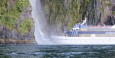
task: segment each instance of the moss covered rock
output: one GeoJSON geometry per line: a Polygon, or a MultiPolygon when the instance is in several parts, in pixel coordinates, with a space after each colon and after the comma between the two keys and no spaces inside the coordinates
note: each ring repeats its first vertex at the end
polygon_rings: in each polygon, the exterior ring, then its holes
{"type": "Polygon", "coordinates": [[[0,31],[0,38],[5,38],[5,39],[9,38],[12,39],[10,38],[21,39],[29,39],[34,38],[33,31],[33,21],[30,16],[31,15],[30,12],[29,6],[30,8],[29,0],[1,0],[0,3],[0,28],[1,26],[0,31]]]}

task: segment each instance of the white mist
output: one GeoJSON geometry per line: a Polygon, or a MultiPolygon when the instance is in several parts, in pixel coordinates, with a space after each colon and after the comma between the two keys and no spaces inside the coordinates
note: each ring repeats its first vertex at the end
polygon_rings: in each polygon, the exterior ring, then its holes
{"type": "Polygon", "coordinates": [[[50,38],[45,34],[47,32],[47,28],[48,28],[46,24],[46,20],[44,12],[42,8],[40,0],[29,0],[30,3],[32,8],[32,12],[31,13],[34,20],[34,25],[35,27],[34,32],[35,40],[36,40],[38,44],[52,44],[52,42],[50,38]]]}

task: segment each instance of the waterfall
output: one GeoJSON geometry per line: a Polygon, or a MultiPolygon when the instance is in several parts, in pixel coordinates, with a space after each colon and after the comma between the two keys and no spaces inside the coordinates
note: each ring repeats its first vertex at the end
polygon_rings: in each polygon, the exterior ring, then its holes
{"type": "Polygon", "coordinates": [[[29,0],[30,4],[31,4],[32,10],[31,15],[32,13],[32,17],[34,20],[34,27],[35,25],[34,32],[35,40],[36,40],[38,44],[43,44],[41,45],[46,44],[52,44],[51,38],[44,33],[47,33],[48,26],[47,25],[45,15],[43,10],[42,7],[40,0],[29,0]]]}

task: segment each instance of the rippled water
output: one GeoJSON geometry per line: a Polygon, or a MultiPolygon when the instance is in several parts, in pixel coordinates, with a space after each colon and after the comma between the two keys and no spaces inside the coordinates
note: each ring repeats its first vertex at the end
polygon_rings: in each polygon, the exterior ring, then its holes
{"type": "Polygon", "coordinates": [[[103,45],[98,46],[94,45],[96,46],[89,46],[73,45],[54,45],[50,46],[52,45],[44,46],[46,45],[41,46],[43,45],[31,44],[15,44],[11,45],[0,45],[0,58],[115,58],[115,46],[110,45],[112,46],[107,45],[109,46],[101,46],[103,45]]]}

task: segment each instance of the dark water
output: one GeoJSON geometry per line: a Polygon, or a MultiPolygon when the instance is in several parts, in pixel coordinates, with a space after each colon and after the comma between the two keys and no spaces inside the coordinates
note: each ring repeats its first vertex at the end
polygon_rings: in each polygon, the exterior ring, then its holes
{"type": "Polygon", "coordinates": [[[17,44],[13,45],[0,45],[0,58],[115,58],[115,46],[111,45],[113,46],[110,45],[104,46],[101,45],[99,46],[94,45],[96,46],[90,46],[86,45],[88,46],[74,45],[60,45],[54,46],[56,45],[51,46],[49,45],[47,46],[43,45],[45,46],[34,44],[17,44]]]}

